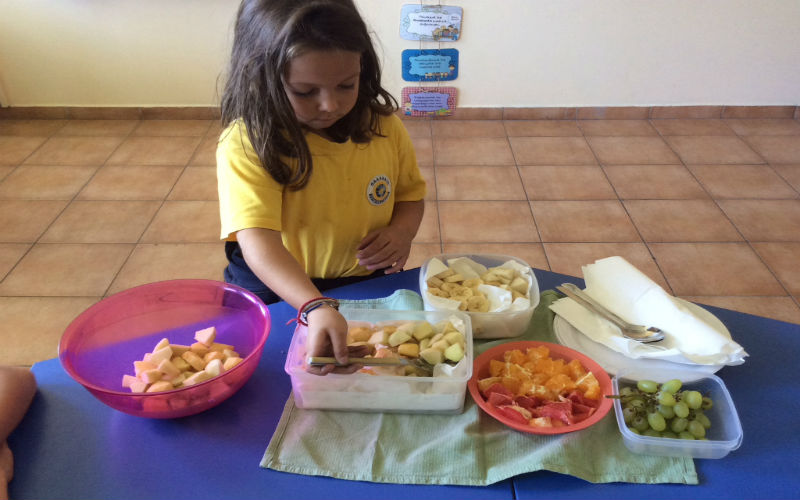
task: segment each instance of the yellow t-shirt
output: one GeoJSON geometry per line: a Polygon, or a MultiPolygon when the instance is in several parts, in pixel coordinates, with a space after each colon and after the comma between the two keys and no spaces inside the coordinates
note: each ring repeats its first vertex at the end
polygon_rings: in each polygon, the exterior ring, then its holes
{"type": "Polygon", "coordinates": [[[222,240],[235,240],[236,231],[248,228],[265,228],[281,232],[283,244],[305,269],[310,277],[329,278],[366,275],[372,272],[358,264],[356,257],[357,246],[371,230],[390,224],[395,202],[423,200],[427,188],[418,167],[414,150],[406,129],[396,115],[381,118],[381,132],[385,137],[376,136],[367,144],[331,142],[311,132],[305,135],[312,156],[313,170],[307,185],[299,191],[293,191],[277,183],[261,165],[241,122],[237,121],[222,132],[216,154],[222,240]]]}

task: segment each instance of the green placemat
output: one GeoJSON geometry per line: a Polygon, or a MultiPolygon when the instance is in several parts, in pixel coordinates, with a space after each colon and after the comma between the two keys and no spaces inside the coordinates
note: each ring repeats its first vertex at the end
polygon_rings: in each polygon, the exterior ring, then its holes
{"type": "MultiPolygon", "coordinates": [[[[450,415],[370,413],[297,409],[291,396],[287,401],[280,421],[261,462],[262,467],[287,472],[364,481],[409,484],[487,485],[524,473],[545,470],[571,475],[594,483],[613,482],[698,484],[698,479],[692,459],[650,456],[633,454],[625,448],[612,412],[595,425],[582,431],[555,436],[543,436],[519,433],[501,424],[480,410],[467,393],[463,414],[450,415]]],[[[526,334],[518,338],[476,343],[476,354],[506,341],[533,340],[555,342],[552,326],[553,315],[548,306],[559,296],[553,291],[544,291],[526,334]]]]}

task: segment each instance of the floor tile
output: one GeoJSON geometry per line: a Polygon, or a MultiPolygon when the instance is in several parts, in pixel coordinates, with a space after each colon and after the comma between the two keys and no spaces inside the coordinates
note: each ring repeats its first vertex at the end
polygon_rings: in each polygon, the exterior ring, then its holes
{"type": "Polygon", "coordinates": [[[583,274],[582,267],[607,257],[618,256],[622,257],[668,292],[671,290],[645,244],[641,243],[615,243],[544,243],[544,249],[551,267],[552,271],[582,278],[583,274]]]}
{"type": "Polygon", "coordinates": [[[703,305],[708,305],[778,320],[791,323],[800,324],[800,307],[789,297],[756,297],[734,296],[684,296],[683,299],[703,305]]]}
{"type": "Polygon", "coordinates": [[[48,139],[35,153],[28,157],[24,163],[34,165],[89,165],[98,166],[103,164],[120,144],[123,139],[119,137],[97,137],[65,136],[55,136],[48,139]]]}
{"type": "Polygon", "coordinates": [[[587,137],[589,144],[601,163],[605,165],[636,164],[673,164],[680,163],[679,159],[660,137],[618,137],[587,137]]]}
{"type": "Polygon", "coordinates": [[[777,242],[773,243],[751,243],[758,254],[770,269],[774,272],[778,279],[790,293],[796,297],[800,298],[800,243],[794,242],[777,242]]]}
{"type": "Polygon", "coordinates": [[[637,242],[642,241],[620,202],[616,200],[604,201],[530,201],[536,223],[543,242],[637,242]]]}
{"type": "Polygon", "coordinates": [[[35,136],[48,137],[57,132],[70,122],[66,120],[23,120],[13,119],[11,120],[0,120],[0,136],[35,136]]]}
{"type": "Polygon", "coordinates": [[[742,241],[742,237],[713,200],[628,200],[623,203],[634,224],[646,242],[691,242],[714,241],[742,241]]]}
{"type": "Polygon", "coordinates": [[[800,163],[800,139],[795,136],[771,136],[762,135],[758,136],[748,136],[744,138],[748,144],[771,164],[791,164],[800,163]]]}
{"type": "Polygon", "coordinates": [[[418,165],[423,166],[432,166],[434,163],[434,153],[432,139],[428,137],[412,137],[412,141],[414,148],[418,165]]]}
{"type": "Polygon", "coordinates": [[[441,120],[441,121],[431,121],[431,128],[433,137],[438,138],[455,138],[478,137],[482,138],[493,137],[499,137],[506,138],[506,133],[502,121],[496,120],[441,120]]]}
{"type": "Polygon", "coordinates": [[[526,198],[517,168],[513,166],[437,166],[435,170],[436,180],[436,188],[439,200],[525,200],[526,198]]]}
{"type": "Polygon", "coordinates": [[[211,120],[142,120],[133,132],[134,136],[204,136],[208,130],[211,124],[211,120]]]}
{"type": "Polygon", "coordinates": [[[686,164],[758,164],[763,163],[762,158],[740,138],[732,136],[669,136],[665,139],[686,164]]]}
{"type": "Polygon", "coordinates": [[[437,255],[441,254],[441,245],[438,243],[412,243],[410,254],[404,268],[406,270],[420,268],[429,259],[437,255]]]}
{"type": "Polygon", "coordinates": [[[108,160],[108,164],[113,165],[173,165],[186,166],[202,138],[196,137],[155,137],[143,136],[141,137],[130,137],[125,140],[108,160]]]}
{"type": "Polygon", "coordinates": [[[13,171],[18,167],[12,166],[6,166],[0,165],[0,182],[4,179],[13,171]]]}
{"type": "Polygon", "coordinates": [[[94,176],[78,195],[76,199],[83,200],[163,200],[174,186],[184,167],[176,166],[104,166],[98,170],[94,176]]]}
{"type": "Polygon", "coordinates": [[[730,119],[725,121],[733,131],[739,135],[800,135],[800,121],[789,119],[730,119]]]}
{"type": "Polygon", "coordinates": [[[219,203],[215,201],[166,201],[158,211],[140,241],[144,243],[176,243],[217,242],[220,238],[220,226],[219,203]]]}
{"type": "Polygon", "coordinates": [[[590,200],[617,199],[617,196],[608,181],[601,167],[592,165],[580,166],[519,166],[519,174],[522,179],[528,199],[533,200],[590,200]]]}
{"type": "Polygon", "coordinates": [[[514,158],[507,138],[434,138],[433,145],[436,165],[514,165],[514,158]]]}
{"type": "Polygon", "coordinates": [[[35,166],[21,165],[15,171],[0,182],[0,199],[30,199],[71,200],[86,183],[97,170],[98,166],[35,166]]]}
{"type": "Polygon", "coordinates": [[[439,213],[436,201],[426,201],[424,215],[412,244],[415,243],[425,243],[440,244],[441,240],[439,221],[439,213]]]}
{"type": "Polygon", "coordinates": [[[137,245],[115,278],[108,291],[108,295],[136,286],[157,281],[176,279],[206,279],[222,281],[224,268],[228,265],[224,250],[224,243],[220,241],[213,243],[143,244],[137,245]]]}
{"type": "Polygon", "coordinates": [[[11,166],[19,165],[44,143],[48,139],[45,137],[22,137],[0,136],[0,165],[11,166]]]}
{"type": "Polygon", "coordinates": [[[123,137],[129,135],[140,122],[136,120],[70,120],[55,134],[59,136],[121,136],[123,137]]]}
{"type": "Polygon", "coordinates": [[[161,205],[162,201],[73,201],[43,235],[39,241],[46,243],[136,243],[151,221],[161,205]]]}
{"type": "Polygon", "coordinates": [[[550,270],[550,266],[547,259],[544,249],[541,243],[445,243],[443,246],[443,253],[464,254],[486,254],[503,255],[516,257],[524,261],[535,269],[550,270]]]}
{"type": "Polygon", "coordinates": [[[490,242],[498,243],[513,242],[538,242],[539,240],[535,224],[528,203],[523,201],[444,201],[439,203],[439,217],[443,243],[490,242]]]}
{"type": "Polygon", "coordinates": [[[518,165],[597,165],[597,160],[583,137],[510,137],[509,139],[516,161],[518,165]]]}
{"type": "Polygon", "coordinates": [[[403,120],[403,124],[408,132],[410,137],[414,138],[419,137],[431,137],[432,133],[431,128],[431,120],[425,119],[423,120],[403,120]]]}
{"type": "Polygon", "coordinates": [[[655,128],[646,120],[578,120],[578,124],[584,135],[589,136],[654,136],[659,134],[655,128]]]}
{"type": "Polygon", "coordinates": [[[772,168],[789,184],[797,191],[800,192],[800,164],[796,164],[794,165],[772,165],[772,168]]]}
{"type": "Polygon", "coordinates": [[[102,296],[133,249],[133,244],[36,244],[16,266],[0,285],[0,296],[102,296]]]}
{"type": "Polygon", "coordinates": [[[726,124],[726,120],[716,119],[655,119],[650,122],[658,131],[662,136],[677,135],[697,135],[701,136],[706,135],[734,135],[734,132],[726,124]]]}
{"type": "Polygon", "coordinates": [[[216,151],[219,139],[215,136],[210,137],[206,136],[201,142],[191,159],[188,165],[195,166],[216,166],[216,151]]]}
{"type": "Polygon", "coordinates": [[[748,241],[800,241],[800,200],[718,200],[719,205],[748,241]]]}
{"type": "Polygon", "coordinates": [[[67,204],[67,201],[53,200],[0,200],[0,242],[11,243],[18,243],[35,242],[48,227],[58,216],[67,204]]]}
{"type": "Polygon", "coordinates": [[[548,137],[571,136],[582,136],[583,134],[575,120],[507,120],[503,122],[506,132],[509,137],[520,136],[537,136],[548,137]]]}
{"type": "Polygon", "coordinates": [[[713,198],[760,198],[791,199],[799,197],[798,193],[789,185],[768,165],[689,165],[688,167],[713,198]]]}
{"type": "Polygon", "coordinates": [[[745,243],[649,243],[649,247],[674,294],[680,296],[721,296],[736,295],[757,296],[786,295],[786,292],[754,251],[745,243]]]}
{"type": "Polygon", "coordinates": [[[4,325],[3,341],[4,347],[0,352],[0,365],[12,366],[17,365],[29,366],[35,363],[58,357],[58,345],[63,332],[75,317],[95,303],[100,297],[0,297],[0,324],[4,325]]]}
{"type": "Polygon", "coordinates": [[[0,280],[1,282],[8,273],[19,261],[31,246],[30,244],[18,243],[0,243],[0,280]]]}
{"type": "Polygon", "coordinates": [[[168,197],[169,200],[193,200],[218,201],[217,179],[216,174],[216,167],[187,167],[183,171],[168,197]]]}
{"type": "Polygon", "coordinates": [[[705,199],[709,196],[687,168],[682,165],[610,165],[602,167],[620,199],[705,199]]]}

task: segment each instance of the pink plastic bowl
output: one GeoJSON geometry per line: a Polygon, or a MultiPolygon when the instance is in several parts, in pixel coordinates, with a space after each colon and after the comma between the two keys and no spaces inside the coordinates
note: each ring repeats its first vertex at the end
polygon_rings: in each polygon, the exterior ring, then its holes
{"type": "Polygon", "coordinates": [[[59,359],[66,372],[103,403],[124,413],[150,418],[174,418],[195,414],[216,406],[239,390],[254,372],[259,362],[271,325],[269,312],[266,306],[250,292],[235,286],[211,280],[171,280],[152,283],[129,289],[104,299],[83,312],[68,326],[59,343],[59,359]],[[157,393],[132,393],[121,385],[123,374],[133,374],[133,362],[139,360],[164,337],[177,344],[190,344],[194,342],[194,332],[210,326],[217,328],[217,342],[233,345],[244,361],[214,378],[193,386],[157,393]]]}

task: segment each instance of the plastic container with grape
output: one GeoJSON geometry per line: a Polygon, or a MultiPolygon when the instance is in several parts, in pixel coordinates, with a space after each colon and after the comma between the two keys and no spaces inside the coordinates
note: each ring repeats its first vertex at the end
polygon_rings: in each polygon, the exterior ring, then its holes
{"type": "MultiPolygon", "coordinates": [[[[676,393],[678,401],[678,416],[670,416],[667,408],[667,418],[649,414],[661,412],[643,411],[636,414],[646,420],[636,422],[640,428],[639,433],[631,428],[636,428],[631,419],[633,412],[625,409],[621,399],[614,399],[614,408],[619,429],[627,448],[634,453],[665,456],[682,456],[714,459],[723,457],[741,445],[743,435],[740,421],[729,392],[720,378],[712,374],[697,379],[697,373],[678,368],[674,370],[660,370],[655,373],[646,373],[620,370],[612,380],[614,395],[627,394],[630,388],[637,388],[637,382],[650,381],[658,385],[656,392],[650,392],[653,403],[666,402],[675,412],[676,406],[667,393],[676,393]],[[684,439],[676,437],[657,437],[643,433],[654,434],[654,427],[670,434],[672,423],[677,423],[675,436],[682,432],[692,434],[695,439],[684,433],[684,439]],[[690,407],[690,413],[680,422],[676,422],[684,413],[683,405],[698,406],[698,395],[701,407],[696,410],[690,407]],[[676,392],[672,381],[693,379],[691,383],[682,383],[676,392]]],[[[638,390],[644,389],[652,391],[652,387],[640,386],[638,390]]]]}

